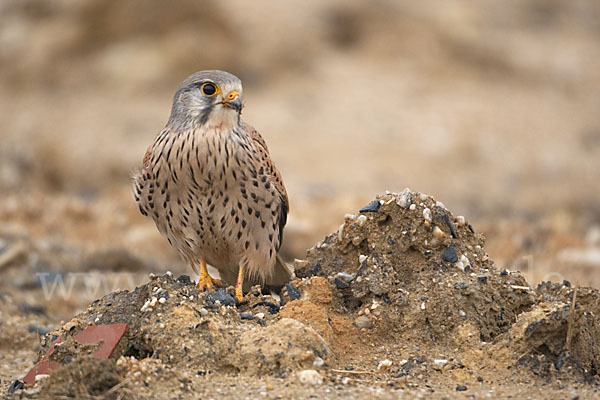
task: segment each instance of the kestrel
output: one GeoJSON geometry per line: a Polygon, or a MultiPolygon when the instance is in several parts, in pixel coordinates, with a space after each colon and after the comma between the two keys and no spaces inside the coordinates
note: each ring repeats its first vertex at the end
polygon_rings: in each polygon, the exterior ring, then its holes
{"type": "Polygon", "coordinates": [[[216,268],[226,284],[235,284],[235,293],[238,301],[243,301],[243,290],[253,283],[265,285],[281,286],[290,279],[291,272],[278,255],[289,206],[287,193],[280,174],[270,158],[266,143],[257,130],[242,121],[242,85],[239,78],[225,71],[211,70],[198,72],[188,77],[175,92],[170,119],[145,154],[142,169],[133,176],[134,195],[142,214],[151,217],[162,234],[199,276],[197,287],[202,290],[210,290],[222,283],[208,274],[207,263],[216,268]]]}

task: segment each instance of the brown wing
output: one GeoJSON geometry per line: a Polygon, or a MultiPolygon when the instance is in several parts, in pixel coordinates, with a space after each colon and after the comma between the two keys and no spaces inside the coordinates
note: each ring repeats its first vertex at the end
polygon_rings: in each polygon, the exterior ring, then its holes
{"type": "Polygon", "coordinates": [[[265,141],[256,129],[247,123],[243,123],[245,132],[252,138],[259,151],[266,170],[271,177],[273,183],[281,198],[281,207],[279,217],[279,248],[282,242],[283,229],[287,221],[287,215],[289,211],[289,201],[286,189],[281,175],[270,158],[268,148],[265,141]]]}

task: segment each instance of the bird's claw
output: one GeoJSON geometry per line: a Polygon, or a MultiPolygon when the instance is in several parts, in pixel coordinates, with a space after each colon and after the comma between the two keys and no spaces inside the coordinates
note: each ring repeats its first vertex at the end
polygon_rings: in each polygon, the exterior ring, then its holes
{"type": "Polygon", "coordinates": [[[224,286],[222,281],[218,279],[213,278],[208,274],[204,275],[201,275],[197,283],[196,288],[201,291],[209,291],[216,290],[216,288],[224,286]]]}

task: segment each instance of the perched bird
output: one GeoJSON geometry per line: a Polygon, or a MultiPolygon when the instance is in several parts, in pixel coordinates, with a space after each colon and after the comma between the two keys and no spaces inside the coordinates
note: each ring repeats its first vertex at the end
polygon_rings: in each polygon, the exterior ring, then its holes
{"type": "Polygon", "coordinates": [[[208,274],[207,263],[218,270],[223,281],[228,284],[234,284],[237,301],[243,301],[243,290],[256,283],[267,286],[281,286],[289,280],[292,272],[281,259],[278,254],[289,207],[287,192],[279,172],[271,160],[266,143],[256,129],[242,121],[241,114],[243,106],[241,80],[235,76],[224,71],[210,70],[195,73],[187,78],[176,91],[169,120],[145,154],[142,169],[133,175],[134,196],[142,214],[151,217],[162,234],[199,276],[197,287],[201,290],[210,290],[223,284],[208,274]]]}

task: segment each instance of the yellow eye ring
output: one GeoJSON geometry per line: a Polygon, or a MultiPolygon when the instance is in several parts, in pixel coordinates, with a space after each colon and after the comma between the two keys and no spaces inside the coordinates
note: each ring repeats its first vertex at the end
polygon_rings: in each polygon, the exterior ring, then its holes
{"type": "Polygon", "coordinates": [[[220,89],[219,86],[211,82],[206,82],[201,86],[201,90],[202,94],[208,97],[212,97],[220,93],[220,89]]]}

